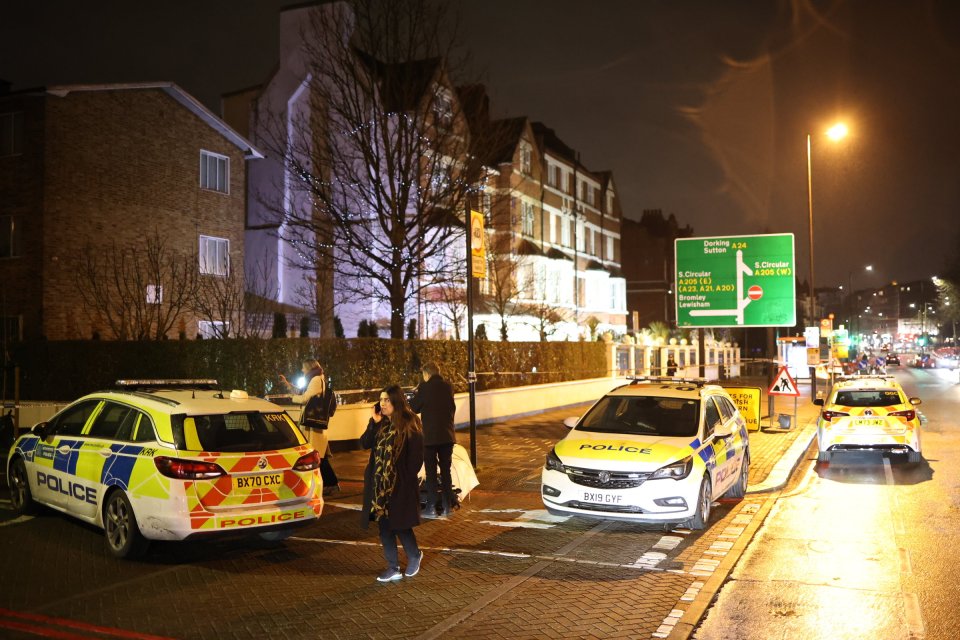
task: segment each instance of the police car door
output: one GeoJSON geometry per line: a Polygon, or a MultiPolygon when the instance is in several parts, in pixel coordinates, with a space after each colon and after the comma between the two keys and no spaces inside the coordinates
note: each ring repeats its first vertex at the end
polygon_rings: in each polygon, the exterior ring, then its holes
{"type": "Polygon", "coordinates": [[[94,522],[96,518],[99,498],[104,488],[104,480],[109,480],[108,484],[114,483],[116,477],[120,479],[118,483],[126,492],[130,473],[137,458],[136,454],[142,447],[123,446],[120,442],[131,440],[134,428],[141,414],[134,408],[118,403],[106,401],[84,434],[84,443],[79,452],[79,459],[75,468],[74,482],[82,486],[84,499],[76,502],[72,509],[77,515],[94,522]]]}
{"type": "Polygon", "coordinates": [[[728,489],[737,479],[740,469],[740,461],[743,454],[743,440],[741,436],[741,431],[743,426],[742,419],[735,407],[725,396],[714,396],[714,400],[717,404],[721,414],[721,418],[731,435],[724,438],[714,437],[719,446],[722,442],[722,451],[717,448],[718,468],[721,468],[724,479],[723,486],[728,489]]]}
{"type": "Polygon", "coordinates": [[[74,512],[78,503],[86,500],[85,490],[74,482],[76,466],[79,459],[79,451],[83,443],[81,435],[89,419],[99,405],[100,400],[86,400],[68,407],[52,419],[48,424],[46,438],[38,444],[35,451],[33,477],[37,486],[36,494],[39,501],[74,512]]]}
{"type": "Polygon", "coordinates": [[[704,411],[703,425],[704,433],[702,441],[704,445],[700,455],[704,460],[711,483],[712,491],[714,496],[720,495],[718,483],[723,480],[723,474],[719,473],[720,469],[717,453],[717,439],[714,435],[714,430],[721,421],[721,416],[719,410],[712,397],[707,396],[703,399],[704,411]]]}

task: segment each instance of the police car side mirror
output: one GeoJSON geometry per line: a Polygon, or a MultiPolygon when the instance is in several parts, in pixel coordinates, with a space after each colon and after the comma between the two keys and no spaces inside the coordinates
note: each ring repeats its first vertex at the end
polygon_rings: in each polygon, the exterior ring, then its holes
{"type": "Polygon", "coordinates": [[[714,428],[714,436],[721,438],[725,438],[731,436],[733,432],[731,424],[725,424],[719,421],[714,428]]]}
{"type": "Polygon", "coordinates": [[[564,419],[563,423],[566,427],[571,429],[575,427],[579,421],[579,417],[569,417],[564,419]]]}
{"type": "Polygon", "coordinates": [[[42,440],[46,439],[47,435],[47,431],[49,426],[49,422],[41,422],[32,427],[31,433],[37,436],[42,440]]]}
{"type": "Polygon", "coordinates": [[[823,406],[824,404],[824,398],[820,397],[818,397],[813,400],[813,404],[819,406],[823,406]]]}
{"type": "Polygon", "coordinates": [[[921,404],[922,402],[920,398],[918,397],[911,397],[909,401],[911,405],[916,406],[921,404]]]}

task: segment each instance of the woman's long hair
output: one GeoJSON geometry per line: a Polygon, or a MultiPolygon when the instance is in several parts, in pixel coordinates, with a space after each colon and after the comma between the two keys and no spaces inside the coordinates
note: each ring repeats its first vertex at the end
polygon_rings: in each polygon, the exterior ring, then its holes
{"type": "Polygon", "coordinates": [[[392,385],[382,390],[389,398],[394,411],[390,419],[396,431],[394,446],[397,453],[401,451],[409,436],[422,431],[420,419],[413,411],[409,405],[403,392],[399,385],[392,385]]]}

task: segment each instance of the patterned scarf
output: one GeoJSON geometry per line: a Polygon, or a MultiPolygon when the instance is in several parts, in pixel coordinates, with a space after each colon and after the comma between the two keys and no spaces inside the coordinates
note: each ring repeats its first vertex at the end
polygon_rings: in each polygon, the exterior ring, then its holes
{"type": "Polygon", "coordinates": [[[396,481],[396,470],[394,464],[394,447],[396,431],[389,418],[384,415],[382,424],[378,434],[374,450],[374,492],[372,510],[373,519],[377,521],[389,517],[388,510],[388,503],[394,489],[396,481]]]}

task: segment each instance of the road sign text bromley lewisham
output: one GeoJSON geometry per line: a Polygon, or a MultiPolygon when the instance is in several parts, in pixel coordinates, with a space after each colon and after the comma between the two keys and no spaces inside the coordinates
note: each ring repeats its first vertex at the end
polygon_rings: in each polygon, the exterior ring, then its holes
{"type": "Polygon", "coordinates": [[[769,234],[752,236],[733,236],[709,238],[684,238],[675,240],[676,274],[676,314],[678,327],[795,326],[796,319],[794,234],[769,234]]]}

